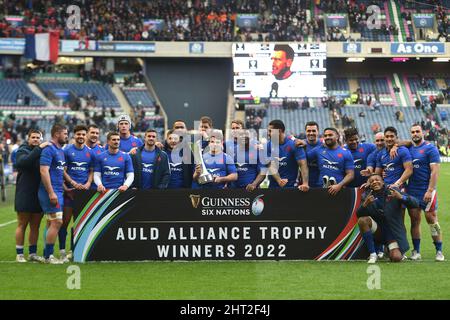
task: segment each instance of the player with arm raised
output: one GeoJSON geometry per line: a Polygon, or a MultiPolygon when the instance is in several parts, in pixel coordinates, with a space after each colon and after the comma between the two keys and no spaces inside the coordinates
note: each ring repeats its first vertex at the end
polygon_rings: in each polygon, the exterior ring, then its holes
{"type": "Polygon", "coordinates": [[[376,262],[378,258],[375,248],[374,240],[385,244],[389,251],[389,257],[392,262],[399,262],[404,260],[404,254],[409,248],[406,232],[403,220],[402,207],[417,208],[419,204],[416,198],[401,192],[398,188],[390,186],[386,186],[381,175],[375,172],[368,179],[368,193],[364,195],[360,206],[357,212],[359,228],[365,243],[370,254],[368,262],[371,264],[376,262]]]}

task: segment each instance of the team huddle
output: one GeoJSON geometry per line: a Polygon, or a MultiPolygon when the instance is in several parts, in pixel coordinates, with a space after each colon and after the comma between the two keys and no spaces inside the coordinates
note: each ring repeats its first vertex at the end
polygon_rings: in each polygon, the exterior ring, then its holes
{"type": "Polygon", "coordinates": [[[99,143],[99,128],[95,126],[76,126],[73,131],[73,143],[68,144],[68,131],[63,125],[55,124],[51,131],[51,141],[43,143],[41,131],[30,130],[27,141],[18,149],[16,156],[17,177],[15,207],[18,217],[18,226],[16,232],[16,262],[26,262],[24,255],[24,231],[30,224],[28,260],[58,264],[70,261],[71,255],[66,249],[67,230],[72,218],[75,190],[95,190],[102,193],[112,189],[124,192],[130,188],[149,189],[199,188],[206,189],[246,189],[242,192],[255,190],[265,184],[270,188],[297,189],[301,192],[307,192],[312,188],[326,188],[332,197],[346,187],[363,189],[361,205],[357,212],[360,231],[370,254],[368,262],[373,263],[387,255],[394,262],[405,260],[409,246],[403,215],[407,207],[411,221],[412,253],[409,259],[420,260],[421,214],[423,209],[436,250],[435,261],[444,261],[441,230],[437,218],[437,199],[436,190],[440,159],[436,146],[425,141],[420,124],[411,126],[411,141],[398,141],[396,128],[390,127],[375,135],[375,144],[360,142],[356,127],[344,130],[344,146],[339,143],[339,132],[334,128],[326,128],[320,137],[319,125],[312,121],[305,124],[306,140],[301,140],[286,134],[284,124],[280,119],[269,122],[266,137],[259,139],[246,130],[242,121],[234,120],[231,124],[230,139],[224,139],[222,131],[214,129],[210,117],[201,117],[197,136],[191,137],[183,120],[175,121],[164,142],[157,141],[157,132],[152,129],[147,130],[142,140],[131,134],[131,119],[126,114],[118,118],[117,132],[108,132],[104,148],[99,143]],[[43,214],[47,216],[47,226],[44,235],[45,242],[43,258],[37,255],[39,227],[43,214]],[[54,245],[59,240],[60,258],[54,257],[54,245]]]}

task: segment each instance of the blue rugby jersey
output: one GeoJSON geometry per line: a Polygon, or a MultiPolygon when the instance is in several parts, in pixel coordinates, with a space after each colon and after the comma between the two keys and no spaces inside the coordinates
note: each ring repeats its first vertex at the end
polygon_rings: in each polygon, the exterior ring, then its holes
{"type": "Polygon", "coordinates": [[[88,180],[90,171],[94,166],[94,159],[95,155],[91,149],[84,145],[80,150],[75,145],[71,144],[66,148],[64,150],[65,157],[67,165],[67,174],[76,182],[81,184],[85,184],[88,180]]]}
{"type": "Polygon", "coordinates": [[[94,172],[101,172],[102,182],[103,186],[108,189],[116,189],[123,185],[126,179],[126,174],[130,172],[134,172],[133,167],[132,161],[130,157],[127,153],[120,151],[116,154],[112,154],[107,150],[96,157],[95,166],[94,172]]]}
{"type": "Polygon", "coordinates": [[[335,149],[330,149],[323,145],[321,145],[311,150],[308,154],[309,158],[317,160],[320,174],[320,181],[323,181],[323,176],[334,177],[336,181],[336,183],[340,183],[344,179],[347,170],[354,170],[353,158],[349,150],[343,147],[339,146],[335,149]]]}
{"type": "Polygon", "coordinates": [[[394,159],[391,159],[389,151],[385,147],[378,153],[377,162],[377,168],[381,168],[386,172],[385,183],[389,185],[395,183],[402,175],[404,171],[404,164],[412,161],[411,155],[409,151],[406,147],[402,146],[398,148],[397,155],[394,159]]]}
{"type": "MultiPolygon", "coordinates": [[[[49,171],[51,183],[53,189],[55,193],[62,193],[64,189],[63,190],[64,174],[64,169],[66,166],[66,162],[64,152],[62,148],[58,147],[53,143],[42,150],[40,157],[40,165],[49,167],[49,171]]],[[[40,188],[46,189],[41,181],[40,188]]]]}
{"type": "Polygon", "coordinates": [[[411,146],[409,150],[412,157],[413,173],[408,182],[408,191],[426,191],[428,188],[431,175],[431,169],[430,165],[436,163],[440,163],[440,156],[437,147],[432,144],[428,142],[424,142],[418,146],[411,146]]]}

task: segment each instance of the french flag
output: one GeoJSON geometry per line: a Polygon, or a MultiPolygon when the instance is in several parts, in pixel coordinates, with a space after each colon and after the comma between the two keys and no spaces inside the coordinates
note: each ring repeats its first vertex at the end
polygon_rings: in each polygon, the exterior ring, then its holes
{"type": "Polygon", "coordinates": [[[50,61],[54,63],[58,60],[59,47],[59,31],[53,31],[47,33],[25,34],[25,47],[24,56],[30,59],[42,61],[50,61]]]}

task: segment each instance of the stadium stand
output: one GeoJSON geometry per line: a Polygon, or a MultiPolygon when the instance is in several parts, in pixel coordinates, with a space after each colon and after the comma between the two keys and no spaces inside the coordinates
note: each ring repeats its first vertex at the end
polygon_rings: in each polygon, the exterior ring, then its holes
{"type": "Polygon", "coordinates": [[[65,28],[65,1],[53,1],[49,7],[38,1],[32,2],[22,0],[5,2],[4,15],[16,15],[25,17],[22,26],[17,26],[4,19],[0,19],[0,37],[11,37],[20,38],[29,32],[40,32],[50,29],[60,29],[60,38],[84,41],[95,40],[111,41],[115,40],[140,41],[323,41],[346,41],[350,36],[345,29],[329,28],[325,31],[324,14],[329,13],[347,14],[349,31],[353,33],[360,33],[360,41],[396,41],[399,36],[410,41],[415,38],[414,31],[409,19],[411,10],[418,12],[435,12],[437,24],[436,34],[447,39],[450,26],[446,17],[449,8],[447,0],[425,1],[420,5],[403,0],[396,5],[398,14],[401,19],[400,26],[396,25],[391,1],[374,0],[342,1],[329,0],[321,1],[304,0],[292,1],[265,0],[259,1],[183,1],[179,0],[169,1],[116,0],[112,2],[107,0],[85,1],[81,7],[81,13],[85,21],[80,32],[65,28]],[[365,23],[367,18],[366,9],[373,4],[378,5],[380,9],[381,28],[377,29],[368,29],[365,23]],[[253,29],[237,25],[238,14],[258,14],[258,26],[253,29]],[[437,10],[430,10],[430,4],[438,4],[437,10]]]}
{"type": "Polygon", "coordinates": [[[26,82],[22,79],[2,79],[0,82],[0,107],[18,107],[23,106],[38,107],[42,107],[46,105],[45,102],[32,92],[28,87],[26,82]]]}
{"type": "Polygon", "coordinates": [[[120,108],[119,102],[112,92],[110,87],[107,85],[95,82],[90,82],[60,81],[48,81],[40,80],[37,82],[41,90],[47,94],[51,93],[55,94],[59,90],[68,90],[74,94],[79,97],[93,97],[94,100],[96,100],[96,106],[100,107],[115,108],[120,108]]]}
{"type": "Polygon", "coordinates": [[[322,129],[330,126],[332,123],[330,116],[329,110],[321,107],[311,107],[307,109],[302,109],[300,108],[287,110],[282,107],[276,106],[270,106],[267,111],[267,116],[262,119],[262,128],[267,128],[269,122],[274,119],[281,119],[285,123],[287,130],[288,134],[296,135],[296,136],[303,132],[305,123],[312,120],[316,121],[322,129]]]}
{"type": "Polygon", "coordinates": [[[407,139],[409,136],[409,126],[414,123],[420,123],[424,116],[421,110],[413,107],[393,108],[391,107],[381,106],[378,111],[371,111],[367,106],[345,106],[342,110],[343,120],[346,116],[350,118],[348,126],[344,125],[344,127],[356,126],[359,130],[360,134],[365,136],[368,141],[373,141],[373,137],[374,133],[381,131],[388,126],[393,126],[397,128],[399,132],[398,134],[401,139],[407,139]],[[396,114],[399,110],[404,114],[400,121],[397,119],[396,114]]]}

